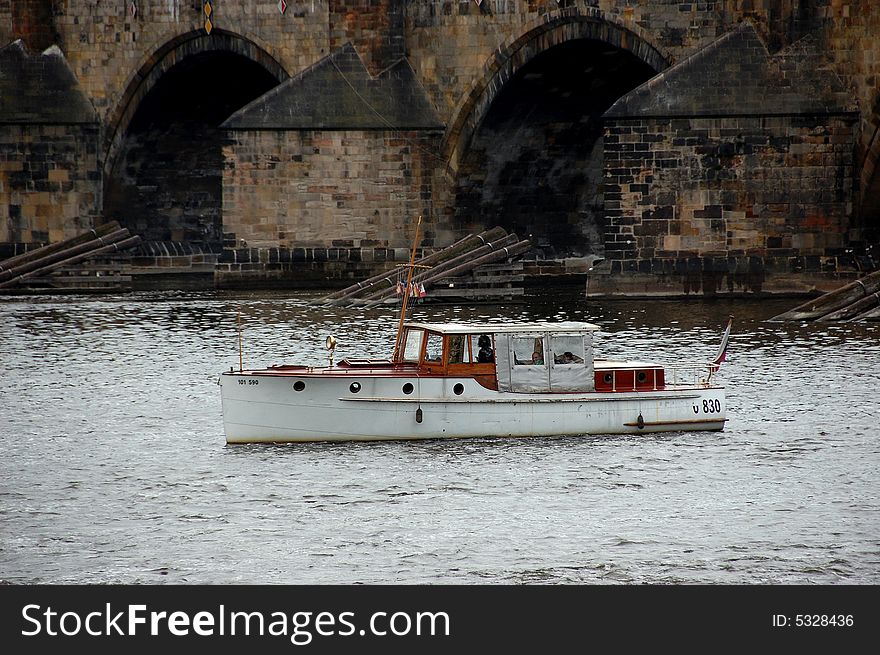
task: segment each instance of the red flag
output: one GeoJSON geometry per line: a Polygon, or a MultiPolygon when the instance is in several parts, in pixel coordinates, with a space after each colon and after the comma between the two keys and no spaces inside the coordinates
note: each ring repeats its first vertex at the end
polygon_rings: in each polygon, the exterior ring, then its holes
{"type": "Polygon", "coordinates": [[[725,361],[728,347],[730,334],[733,320],[732,315],[724,332],[720,346],[715,358],[712,363],[718,366],[725,361]]]}

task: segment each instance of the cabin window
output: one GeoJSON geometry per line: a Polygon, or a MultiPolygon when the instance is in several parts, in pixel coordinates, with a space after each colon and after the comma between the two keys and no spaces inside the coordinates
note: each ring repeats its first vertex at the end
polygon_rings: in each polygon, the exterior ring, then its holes
{"type": "Polygon", "coordinates": [[[511,341],[514,357],[514,365],[533,365],[542,366],[545,364],[543,343],[542,337],[513,337],[511,341]]]}
{"type": "Polygon", "coordinates": [[[443,342],[442,335],[435,333],[428,333],[427,345],[426,349],[425,360],[429,362],[440,363],[442,356],[442,350],[443,342]]]}
{"type": "Polygon", "coordinates": [[[413,329],[407,331],[404,347],[403,360],[408,361],[418,361],[420,356],[423,333],[423,330],[413,329]]]}
{"type": "Polygon", "coordinates": [[[579,335],[555,335],[551,337],[551,347],[554,357],[554,365],[579,364],[584,364],[584,352],[583,337],[579,335]]]}
{"type": "Polygon", "coordinates": [[[477,339],[478,352],[477,353],[477,362],[484,363],[491,363],[495,361],[495,354],[493,340],[491,334],[480,334],[477,339]]]}
{"type": "Polygon", "coordinates": [[[469,358],[466,340],[467,339],[466,335],[449,335],[449,364],[469,363],[470,359],[469,358]]]}

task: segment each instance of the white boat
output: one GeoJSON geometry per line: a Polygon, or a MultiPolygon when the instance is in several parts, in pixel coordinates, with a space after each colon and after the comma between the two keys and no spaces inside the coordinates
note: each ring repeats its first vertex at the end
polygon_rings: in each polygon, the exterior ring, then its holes
{"type": "Polygon", "coordinates": [[[419,218],[407,273],[395,343],[389,360],[345,359],[333,365],[336,338],[326,338],[331,357],[327,366],[275,365],[259,370],[244,370],[239,352],[239,369],[220,374],[223,420],[227,443],[397,440],[484,437],[522,437],[722,430],[727,419],[724,389],[712,379],[725,357],[732,321],[728,324],[714,361],[673,366],[643,361],[613,361],[594,357],[593,334],[599,326],[584,322],[485,323],[467,324],[405,322],[409,298],[414,288],[413,275],[420,223],[419,218]]]}
{"type": "Polygon", "coordinates": [[[715,360],[670,366],[648,361],[613,361],[595,356],[592,338],[599,326],[583,322],[487,323],[464,324],[404,322],[402,314],[394,351],[388,360],[346,359],[332,363],[335,339],[329,337],[330,360],[327,366],[276,365],[256,370],[231,370],[220,375],[223,418],[227,443],[391,440],[484,437],[526,437],[568,435],[639,434],[675,431],[721,431],[727,419],[724,389],[713,378],[725,356],[731,323],[727,327],[715,360]]]}

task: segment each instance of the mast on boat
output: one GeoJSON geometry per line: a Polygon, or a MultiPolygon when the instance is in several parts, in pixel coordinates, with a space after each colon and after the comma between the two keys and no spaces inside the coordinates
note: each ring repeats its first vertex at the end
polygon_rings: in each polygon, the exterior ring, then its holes
{"type": "Polygon", "coordinates": [[[403,327],[405,319],[413,274],[415,266],[415,259],[419,236],[419,231],[422,218],[420,214],[417,221],[410,260],[407,269],[407,277],[402,300],[400,315],[395,344],[392,361],[399,362],[402,356],[402,349],[403,327]]]}

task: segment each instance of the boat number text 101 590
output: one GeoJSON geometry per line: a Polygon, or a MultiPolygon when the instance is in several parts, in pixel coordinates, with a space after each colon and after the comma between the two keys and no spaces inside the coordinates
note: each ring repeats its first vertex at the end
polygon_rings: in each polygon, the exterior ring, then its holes
{"type": "Polygon", "coordinates": [[[259,384],[259,380],[253,379],[243,380],[245,379],[239,379],[238,382],[239,385],[257,385],[259,384]]]}

